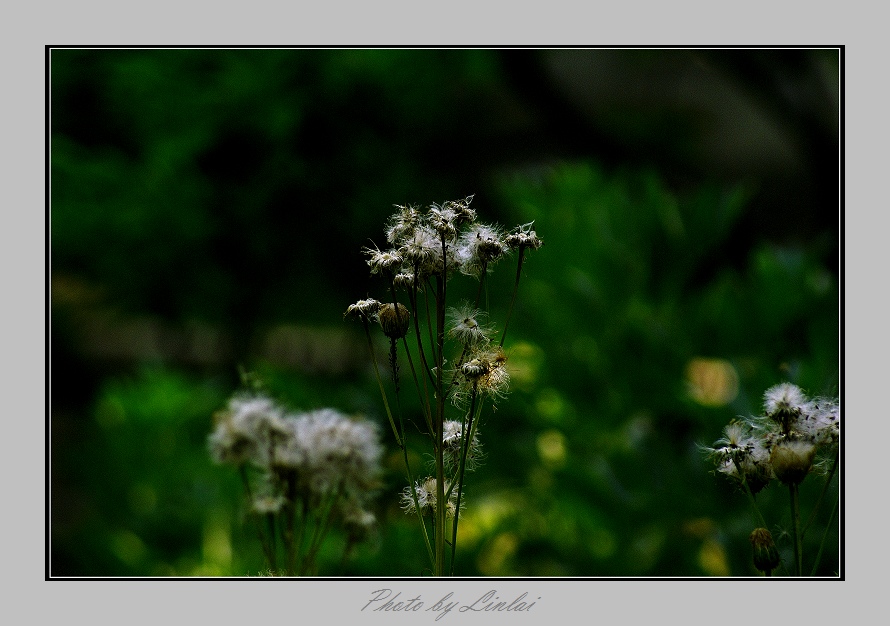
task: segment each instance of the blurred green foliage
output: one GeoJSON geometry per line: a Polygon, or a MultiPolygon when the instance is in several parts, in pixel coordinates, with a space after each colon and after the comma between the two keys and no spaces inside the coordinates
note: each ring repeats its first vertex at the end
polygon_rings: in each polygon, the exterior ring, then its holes
{"type": "MultiPolygon", "coordinates": [[[[372,240],[380,243],[392,204],[426,204],[473,194],[481,220],[511,226],[532,221],[545,246],[528,254],[506,345],[513,381],[509,399],[483,417],[484,466],[469,477],[456,569],[459,576],[753,576],[748,535],[756,523],[743,494],[717,475],[695,446],[715,441],[730,418],[758,413],[763,390],[786,379],[816,395],[840,393],[837,206],[770,205],[768,175],[713,173],[693,157],[706,115],[668,105],[617,106],[576,133],[591,140],[580,150],[556,128],[568,119],[554,83],[528,84],[553,58],[490,50],[55,50],[51,54],[51,534],[50,573],[54,576],[259,576],[263,557],[244,512],[235,470],[212,465],[205,446],[214,414],[237,387],[239,365],[257,372],[272,392],[298,410],[332,406],[386,422],[361,333],[341,318],[347,304],[380,293],[359,251],[372,240]],[[797,215],[809,210],[812,218],[795,231],[797,215]],[[639,159],[641,141],[654,156],[639,159]]],[[[380,532],[343,564],[336,534],[319,558],[322,575],[422,576],[426,560],[415,521],[397,508],[404,477],[395,443],[388,439],[387,477],[379,498],[380,532]]],[[[757,496],[786,562],[790,559],[788,495],[774,484],[757,496]]],[[[516,268],[503,260],[486,288],[493,322],[503,321],[516,268]]],[[[622,61],[632,70],[687,66],[689,51],[627,51],[622,61]]],[[[806,534],[805,555],[814,556],[837,494],[837,480],[806,534]]],[[[818,573],[832,576],[841,568],[836,517],[818,573]]],[[[756,66],[758,52],[750,57],[705,57],[716,67],[756,66]]],[[[822,485],[814,475],[801,489],[805,518],[822,485]]],[[[810,61],[823,69],[831,54],[818,50],[780,66],[810,61]]],[[[774,92],[756,82],[763,98],[774,92]]]]}

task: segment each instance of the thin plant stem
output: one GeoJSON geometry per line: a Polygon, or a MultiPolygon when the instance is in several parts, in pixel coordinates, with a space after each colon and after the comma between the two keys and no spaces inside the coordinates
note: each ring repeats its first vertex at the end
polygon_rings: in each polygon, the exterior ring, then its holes
{"type": "Polygon", "coordinates": [[[277,572],[277,562],[276,555],[277,551],[275,535],[275,514],[270,512],[266,514],[266,517],[269,534],[269,544],[267,557],[269,561],[270,568],[272,572],[277,572]]]}
{"type": "MultiPolygon", "coordinates": [[[[418,349],[421,361],[424,367],[425,374],[424,383],[426,383],[427,377],[434,385],[434,380],[432,376],[431,369],[424,349],[419,326],[418,303],[418,293],[419,267],[415,264],[412,286],[410,298],[413,311],[413,319],[418,349]]],[[[431,330],[429,305],[428,300],[426,295],[427,291],[424,291],[424,304],[426,312],[428,328],[431,330]]],[[[432,342],[432,335],[430,335],[431,345],[431,349],[433,349],[432,342]]],[[[428,281],[427,282],[427,290],[430,289],[428,281]]],[[[427,390],[425,384],[423,389],[427,390]]]]}
{"type": "Polygon", "coordinates": [[[295,572],[296,554],[297,552],[295,543],[296,513],[295,501],[297,493],[296,484],[296,472],[290,471],[287,476],[287,505],[285,509],[286,514],[285,519],[285,525],[282,529],[287,553],[287,576],[293,576],[295,572]]]}
{"type": "Polygon", "coordinates": [[[404,445],[401,438],[392,415],[380,374],[371,337],[367,319],[362,315],[362,320],[366,335],[373,365],[376,377],[383,401],[386,412],[394,435],[397,443],[401,448],[404,445]]]}
{"type": "Polygon", "coordinates": [[[486,259],[483,263],[481,274],[480,273],[479,285],[475,302],[474,308],[478,309],[481,297],[483,291],[483,287],[487,273],[487,268],[488,262],[486,259]]]}
{"type": "MultiPolygon", "coordinates": [[[[431,564],[435,562],[425,523],[419,505],[414,478],[411,471],[407,449],[407,445],[401,446],[406,473],[411,490],[414,503],[421,526],[427,550],[431,558],[431,564]]],[[[392,339],[393,376],[396,388],[396,406],[400,429],[404,436],[405,430],[403,414],[400,401],[399,385],[397,380],[396,357],[396,346],[395,339],[392,339]]],[[[409,355],[409,363],[411,358],[405,345],[406,351],[409,355]]],[[[426,422],[430,423],[428,417],[426,422]]]]}
{"type": "Polygon", "coordinates": [[[817,570],[828,534],[835,516],[837,512],[839,504],[839,493],[837,499],[836,499],[821,539],[820,543],[811,572],[811,577],[816,575],[817,570]]]}
{"type": "Polygon", "coordinates": [[[445,532],[445,488],[442,438],[444,419],[443,370],[444,338],[444,315],[446,270],[444,266],[445,252],[445,241],[443,236],[442,240],[443,254],[443,269],[441,277],[437,277],[436,320],[437,369],[436,374],[436,416],[434,434],[435,439],[436,489],[435,545],[435,562],[434,575],[441,578],[444,574],[445,532]]]}
{"type": "MultiPolygon", "coordinates": [[[[255,519],[256,525],[257,536],[267,561],[270,565],[270,568],[275,569],[275,558],[274,547],[270,552],[269,542],[263,531],[262,522],[259,518],[255,519]]],[[[249,478],[247,474],[246,466],[242,463],[238,467],[241,480],[249,505],[252,506],[253,500],[252,490],[250,486],[249,478]]]]}
{"type": "Polygon", "coordinates": [[[768,529],[768,526],[757,504],[754,496],[748,484],[744,473],[741,468],[737,459],[734,457],[732,459],[742,483],[743,489],[753,509],[756,514],[761,527],[768,529]]]}
{"type": "Polygon", "coordinates": [[[794,550],[795,572],[796,576],[802,576],[802,552],[800,526],[800,514],[799,489],[797,483],[790,483],[789,488],[792,522],[792,527],[794,550]]]}
{"type": "MultiPolygon", "coordinates": [[[[450,573],[453,577],[455,567],[457,535],[463,486],[467,455],[472,442],[472,428],[474,425],[474,415],[477,396],[477,381],[474,380],[470,408],[462,427],[462,444],[460,464],[458,469],[457,484],[458,490],[454,518],[452,524],[451,557],[451,568],[450,573]]],[[[451,488],[449,492],[446,498],[450,498],[451,488]]]]}
{"type": "Polygon", "coordinates": [[[499,346],[503,347],[508,325],[511,318],[518,289],[524,257],[525,250],[525,246],[520,245],[515,282],[506,319],[504,325],[500,341],[499,346]]]}
{"type": "Polygon", "coordinates": [[[403,338],[408,356],[409,362],[418,392],[421,396],[421,406],[426,408],[426,417],[428,425],[432,431],[432,413],[429,401],[427,382],[428,378],[432,382],[430,369],[423,347],[419,325],[419,321],[417,313],[417,294],[416,287],[413,293],[411,304],[414,310],[414,323],[416,340],[421,361],[425,372],[422,376],[423,384],[423,390],[421,394],[420,388],[407,345],[407,340],[403,338]]]}
{"type": "MultiPolygon", "coordinates": [[[[422,392],[417,377],[410,351],[407,344],[406,334],[402,339],[412,376],[421,401],[421,407],[426,409],[424,415],[428,428],[432,428],[429,405],[426,393],[422,392]]],[[[396,350],[396,339],[391,339],[391,357],[393,361],[393,372],[397,402],[399,401],[399,385],[395,367],[397,357],[396,350]]],[[[416,298],[411,303],[413,311],[413,315],[415,326],[417,329],[416,298]]],[[[399,405],[398,409],[401,432],[404,438],[405,431],[401,416],[401,409],[399,405]]],[[[390,285],[394,304],[396,301],[395,284],[392,280],[390,285]]],[[[418,332],[418,343],[422,360],[423,358],[422,345],[420,345],[419,336],[418,332]]],[[[397,305],[396,307],[397,316],[399,315],[397,305]]],[[[424,381],[424,392],[426,388],[425,379],[424,381]]],[[[412,300],[410,295],[408,300],[412,300]]]]}
{"type": "Polygon", "coordinates": [[[825,481],[808,520],[801,531],[801,540],[803,540],[808,529],[814,520],[818,509],[832,481],[838,467],[839,459],[838,453],[836,452],[833,464],[829,473],[825,481]]]}
{"type": "Polygon", "coordinates": [[[299,533],[294,544],[294,550],[297,555],[302,554],[303,550],[302,546],[305,539],[305,535],[308,522],[310,509],[308,499],[308,495],[303,494],[300,499],[299,533]]]}
{"type": "MultiPolygon", "coordinates": [[[[430,310],[428,293],[435,293],[437,312],[438,310],[438,287],[434,288],[427,277],[427,288],[424,292],[424,300],[427,318],[427,329],[429,337],[430,348],[434,365],[437,365],[439,361],[439,356],[437,353],[437,342],[434,336],[434,325],[432,321],[432,314],[430,310]]],[[[430,380],[435,388],[436,380],[431,370],[429,373],[430,380]]]]}
{"type": "Polygon", "coordinates": [[[334,507],[334,503],[339,499],[343,489],[342,483],[337,489],[330,492],[325,499],[325,508],[321,516],[316,519],[315,527],[305,559],[303,561],[300,571],[301,576],[314,570],[318,551],[330,529],[332,521],[332,512],[334,507]]]}

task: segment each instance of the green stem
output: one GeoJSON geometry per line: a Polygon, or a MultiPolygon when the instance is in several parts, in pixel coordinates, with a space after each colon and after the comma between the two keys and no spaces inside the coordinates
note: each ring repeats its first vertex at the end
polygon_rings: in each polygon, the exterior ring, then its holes
{"type": "MultiPolygon", "coordinates": [[[[427,321],[427,328],[429,336],[431,354],[434,364],[438,364],[439,357],[436,353],[436,342],[433,333],[433,326],[428,298],[427,294],[433,291],[433,287],[427,277],[427,287],[424,293],[424,298],[427,321]]],[[[427,372],[431,382],[435,387],[435,378],[429,368],[427,372]]],[[[436,296],[438,299],[438,290],[436,290],[436,296]]]]}
{"type": "Polygon", "coordinates": [[[404,445],[401,438],[392,415],[380,374],[371,337],[367,319],[362,316],[362,320],[365,330],[374,370],[385,408],[393,433],[397,443],[401,448],[404,445]]]}
{"type": "Polygon", "coordinates": [[[295,572],[296,552],[295,536],[296,520],[296,474],[294,470],[287,473],[287,505],[285,509],[286,514],[285,519],[285,525],[282,529],[283,536],[286,548],[287,558],[287,576],[293,576],[295,572]]]}
{"type": "MultiPolygon", "coordinates": [[[[444,412],[443,373],[444,335],[444,319],[446,268],[443,267],[442,277],[437,277],[436,320],[437,367],[436,372],[436,416],[434,434],[435,439],[436,489],[435,546],[435,560],[434,575],[441,578],[444,574],[445,534],[446,516],[445,487],[443,449],[442,438],[443,434],[444,412]]],[[[443,236],[442,240],[443,252],[443,266],[445,257],[445,241],[443,236]]]]}
{"type": "Polygon", "coordinates": [[[799,489],[797,483],[790,483],[789,488],[793,534],[794,550],[795,572],[796,576],[802,576],[802,553],[801,544],[800,521],[799,489]]]}
{"type": "MultiPolygon", "coordinates": [[[[425,523],[419,505],[414,478],[411,471],[407,448],[407,445],[401,446],[407,476],[411,490],[416,512],[417,512],[426,547],[431,559],[431,565],[435,562],[425,523]]],[[[398,383],[396,379],[396,408],[400,429],[404,437],[405,430],[403,413],[400,401],[400,394],[398,390],[398,383]]],[[[393,372],[395,377],[396,342],[393,338],[392,343],[393,372]]],[[[405,349],[410,361],[410,353],[405,342],[405,349]]],[[[430,425],[429,417],[425,415],[428,425],[430,425]]]]}
{"type": "Polygon", "coordinates": [[[324,499],[325,507],[321,516],[317,518],[313,535],[305,558],[300,569],[300,575],[312,575],[316,570],[316,562],[317,554],[331,527],[332,521],[332,513],[336,502],[340,497],[342,493],[342,483],[336,490],[332,490],[324,499]]]}
{"type": "MultiPolygon", "coordinates": [[[[458,469],[457,484],[458,493],[457,494],[456,507],[452,527],[451,556],[451,566],[450,575],[454,576],[454,571],[456,556],[456,546],[458,526],[466,461],[469,449],[472,442],[472,430],[475,421],[474,418],[475,406],[477,395],[477,381],[474,380],[470,409],[462,426],[462,443],[460,464],[458,469]]],[[[446,496],[446,498],[450,498],[451,488],[446,496]]]]}
{"type": "Polygon", "coordinates": [[[247,473],[246,466],[242,464],[238,466],[240,476],[248,502],[248,515],[255,518],[257,536],[266,559],[269,564],[271,569],[275,570],[275,557],[274,550],[270,551],[269,543],[263,531],[262,522],[258,517],[253,515],[253,498],[252,491],[247,473]]]}
{"type": "MultiPolygon", "coordinates": [[[[406,336],[401,337],[416,389],[420,398],[421,408],[424,412],[424,418],[429,429],[432,430],[432,423],[430,415],[430,410],[426,388],[426,379],[424,379],[423,390],[421,389],[408,345],[406,336]]],[[[409,295],[410,304],[411,304],[415,327],[421,359],[425,363],[425,359],[420,338],[416,309],[416,290],[413,296],[409,295]]],[[[405,431],[402,421],[402,414],[400,406],[397,409],[399,413],[399,418],[401,431],[403,438],[405,431]]],[[[399,400],[399,393],[398,382],[396,379],[396,393],[397,403],[399,400]]],[[[393,283],[391,287],[394,301],[395,299],[395,288],[393,283]]],[[[393,359],[395,359],[395,348],[393,339],[393,359]]],[[[429,368],[425,366],[428,372],[429,368]]]]}
{"type": "Polygon", "coordinates": [[[762,528],[769,528],[763,516],[758,507],[754,496],[747,482],[744,472],[743,472],[737,459],[734,456],[732,459],[742,483],[743,489],[757,517],[762,528]]]}
{"type": "Polygon", "coordinates": [[[811,573],[811,576],[815,576],[821,557],[826,540],[833,521],[838,509],[839,501],[839,495],[833,506],[832,511],[826,524],[815,560],[811,573]]]}
{"type": "Polygon", "coordinates": [[[275,513],[267,513],[266,516],[270,540],[269,541],[269,546],[267,556],[269,560],[270,568],[273,573],[277,574],[277,560],[276,556],[277,550],[275,535],[275,513]]]}
{"type": "Polygon", "coordinates": [[[808,519],[801,532],[801,540],[803,540],[808,529],[814,520],[818,509],[823,500],[837,470],[839,461],[839,453],[836,452],[833,464],[820,492],[819,496],[808,519]]]}
{"type": "Polygon", "coordinates": [[[508,325],[511,318],[516,296],[518,291],[518,287],[521,275],[521,270],[524,258],[525,246],[519,246],[519,256],[517,265],[517,269],[514,287],[510,303],[499,346],[503,347],[508,325]]]}
{"type": "Polygon", "coordinates": [[[484,261],[479,281],[479,285],[475,302],[474,309],[478,309],[481,297],[483,291],[483,287],[487,273],[487,268],[488,262],[484,261]]]}

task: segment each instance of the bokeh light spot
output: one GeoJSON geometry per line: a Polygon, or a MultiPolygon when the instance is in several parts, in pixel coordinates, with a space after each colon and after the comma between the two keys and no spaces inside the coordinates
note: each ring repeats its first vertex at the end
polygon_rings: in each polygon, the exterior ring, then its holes
{"type": "Polygon", "coordinates": [[[560,431],[554,430],[549,430],[540,434],[537,439],[537,450],[542,460],[550,466],[562,466],[565,462],[567,454],[565,437],[560,431]]]}
{"type": "Polygon", "coordinates": [[[697,402],[705,406],[714,407],[725,406],[734,400],[738,394],[739,384],[738,374],[732,364],[724,359],[698,357],[690,360],[686,367],[686,380],[690,396],[697,402]]]}

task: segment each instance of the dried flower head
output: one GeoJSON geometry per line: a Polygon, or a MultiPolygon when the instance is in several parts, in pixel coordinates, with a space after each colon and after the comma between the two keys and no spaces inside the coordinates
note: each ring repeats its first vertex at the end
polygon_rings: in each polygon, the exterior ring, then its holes
{"type": "Polygon", "coordinates": [[[413,234],[414,230],[421,222],[421,213],[411,205],[406,206],[396,205],[397,211],[390,219],[385,230],[387,239],[389,243],[394,245],[413,234]]]}
{"type": "Polygon", "coordinates": [[[381,306],[380,302],[374,299],[366,299],[360,300],[349,306],[344,314],[344,318],[349,319],[362,319],[368,321],[375,321],[381,306]]]}
{"type": "Polygon", "coordinates": [[[816,398],[804,404],[797,425],[801,434],[821,445],[834,446],[839,442],[840,418],[839,404],[837,400],[825,398],[816,398]]]}
{"type": "Polygon", "coordinates": [[[399,252],[393,249],[384,251],[374,248],[365,248],[364,252],[369,257],[367,261],[372,275],[379,273],[397,273],[402,264],[403,258],[399,252]]]}
{"type": "MultiPolygon", "coordinates": [[[[446,470],[454,474],[459,468],[465,443],[464,438],[464,425],[461,421],[449,420],[443,423],[442,439],[443,449],[443,458],[446,470]]],[[[473,436],[466,451],[465,466],[465,471],[472,471],[477,468],[482,458],[482,448],[478,436],[478,429],[474,428],[473,436]]]]}
{"type": "Polygon", "coordinates": [[[474,392],[487,397],[493,401],[506,397],[510,381],[510,377],[506,367],[507,355],[500,346],[496,346],[477,344],[471,351],[467,361],[460,366],[459,375],[455,381],[456,385],[453,390],[452,401],[456,406],[465,406],[474,392]]]}
{"type": "Polygon", "coordinates": [[[801,409],[808,400],[798,386],[788,383],[783,383],[769,388],[764,395],[764,408],[766,417],[781,425],[783,431],[786,435],[791,432],[794,421],[800,416],[801,409]]]}
{"type": "Polygon", "coordinates": [[[491,328],[482,325],[479,321],[485,318],[484,312],[471,308],[466,304],[458,308],[449,308],[447,312],[448,316],[448,335],[464,346],[472,347],[482,343],[488,343],[490,339],[491,328]]]}
{"type": "Polygon", "coordinates": [[[739,421],[733,421],[724,428],[724,436],[715,443],[714,447],[706,447],[702,450],[715,461],[719,472],[739,482],[745,481],[752,493],[757,493],[767,486],[772,477],[772,470],[769,461],[769,450],[764,444],[763,440],[755,436],[749,424],[739,421]]]}
{"type": "Polygon", "coordinates": [[[417,285],[419,289],[422,289],[422,285],[415,282],[415,278],[413,272],[400,272],[393,277],[393,286],[398,289],[404,289],[410,291],[417,285]]]}
{"type": "Polygon", "coordinates": [[[455,240],[457,234],[458,220],[458,214],[446,203],[442,206],[435,204],[431,205],[427,214],[427,221],[431,228],[438,234],[439,238],[449,242],[455,240]]]}
{"type": "Polygon", "coordinates": [[[506,236],[505,241],[510,248],[516,250],[525,248],[538,249],[543,245],[543,241],[538,237],[532,227],[534,222],[531,222],[517,227],[506,236]]]}
{"type": "MultiPolygon", "coordinates": [[[[437,480],[433,477],[429,477],[416,482],[413,491],[410,485],[404,488],[401,494],[402,507],[406,513],[414,513],[419,510],[422,515],[431,515],[435,513],[437,500],[437,480]],[[414,498],[415,492],[417,499],[416,506],[414,498]]],[[[445,507],[447,517],[453,517],[457,509],[457,490],[453,489],[445,507]]],[[[447,495],[451,483],[446,481],[444,490],[447,495]]]]}
{"type": "Polygon", "coordinates": [[[509,249],[499,227],[477,223],[472,225],[460,235],[458,247],[461,260],[461,272],[478,278],[507,253],[509,249]]]}

